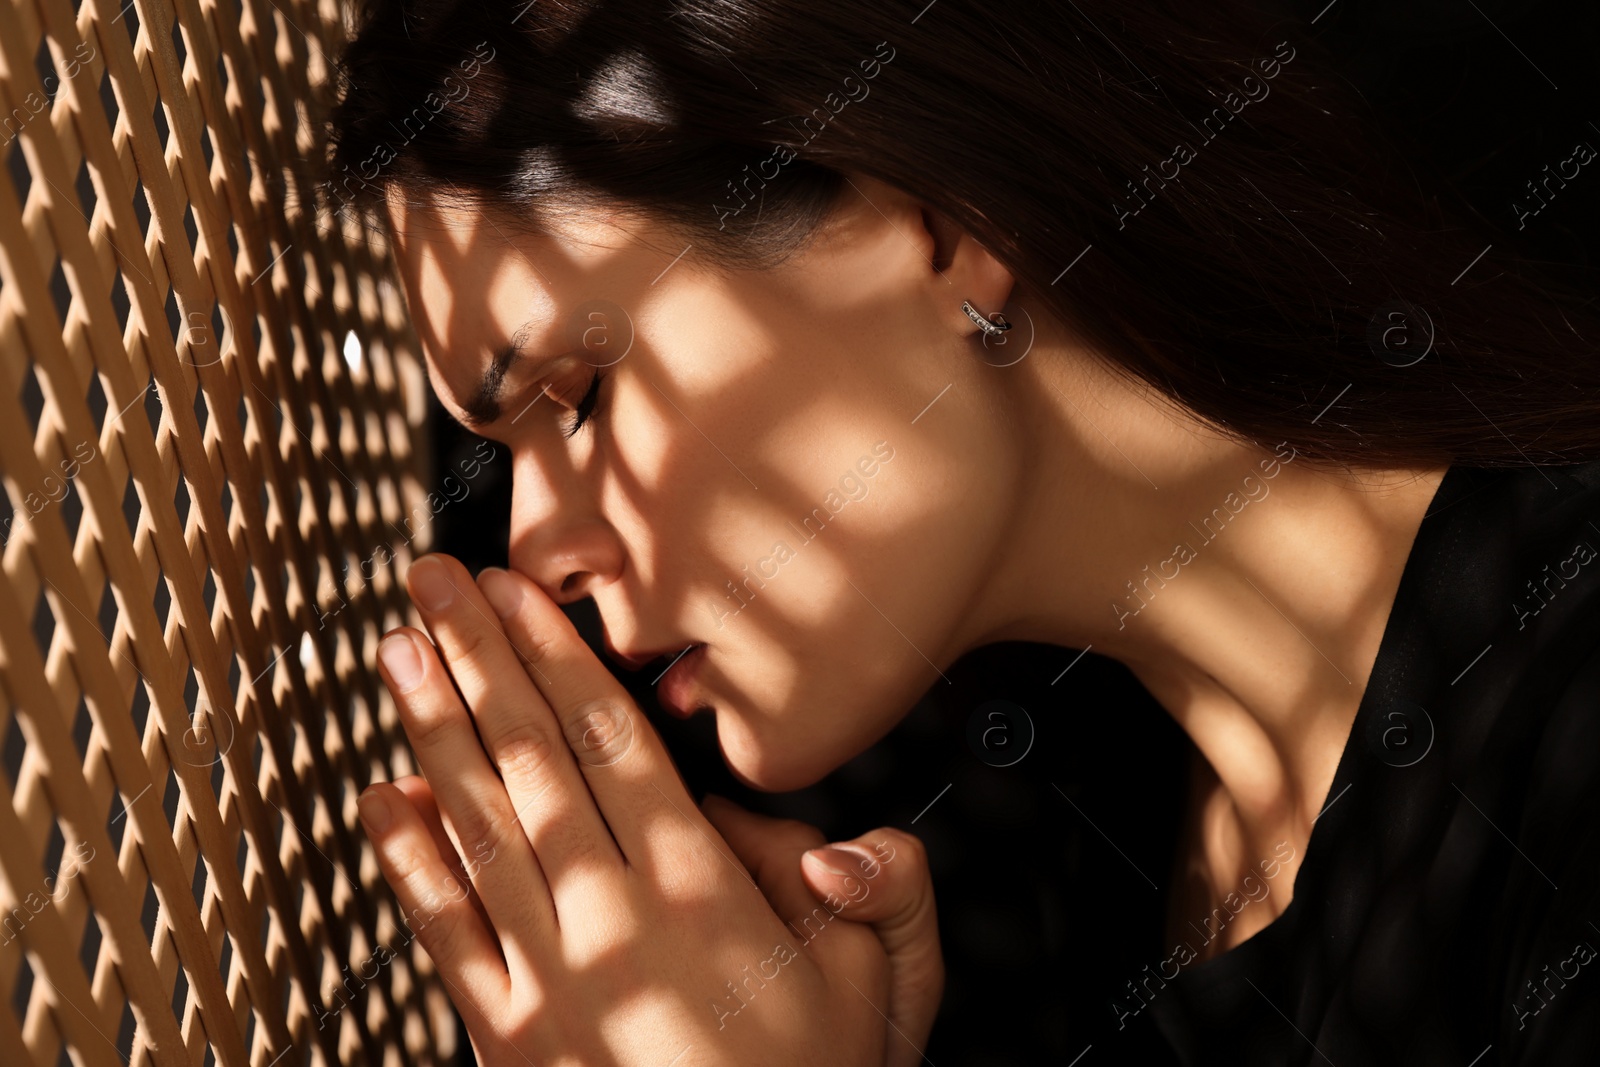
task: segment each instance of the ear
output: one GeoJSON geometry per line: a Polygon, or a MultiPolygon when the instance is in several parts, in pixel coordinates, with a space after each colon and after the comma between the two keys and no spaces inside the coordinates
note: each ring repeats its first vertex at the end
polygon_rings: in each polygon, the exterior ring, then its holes
{"type": "Polygon", "coordinates": [[[976,334],[980,329],[961,308],[962,301],[970,301],[980,314],[987,315],[1002,309],[1009,300],[1015,285],[1014,278],[999,260],[956,223],[928,204],[920,204],[921,237],[931,248],[933,297],[942,319],[961,334],[976,334]]]}

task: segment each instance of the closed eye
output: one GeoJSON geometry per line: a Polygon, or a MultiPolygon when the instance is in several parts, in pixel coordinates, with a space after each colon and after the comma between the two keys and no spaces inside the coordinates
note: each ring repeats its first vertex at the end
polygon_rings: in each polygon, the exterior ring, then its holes
{"type": "Polygon", "coordinates": [[[571,439],[590,418],[597,404],[600,385],[603,375],[596,369],[586,392],[577,405],[567,427],[563,430],[563,437],[571,439]]]}

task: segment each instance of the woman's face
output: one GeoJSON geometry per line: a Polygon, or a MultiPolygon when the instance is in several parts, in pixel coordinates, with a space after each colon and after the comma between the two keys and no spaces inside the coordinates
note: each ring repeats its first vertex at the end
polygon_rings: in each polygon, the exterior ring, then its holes
{"type": "Polygon", "coordinates": [[[946,273],[934,270],[935,240],[917,203],[887,186],[860,177],[812,246],[780,268],[759,272],[713,273],[698,250],[637,218],[595,217],[550,235],[525,236],[473,208],[389,201],[397,258],[434,387],[446,408],[472,430],[508,446],[515,467],[509,562],[562,603],[593,597],[613,651],[640,660],[698,644],[686,705],[714,710],[723,755],[738,778],[759,789],[786,790],[810,784],[884,735],[990,623],[975,610],[1016,508],[1021,447],[1006,417],[999,378],[959,305],[968,297],[984,312],[1002,305],[1011,282],[966,239],[946,273]],[[515,342],[519,358],[496,358],[515,342]],[[598,370],[598,393],[583,403],[598,370]],[[588,420],[566,437],[580,411],[588,420]]]}

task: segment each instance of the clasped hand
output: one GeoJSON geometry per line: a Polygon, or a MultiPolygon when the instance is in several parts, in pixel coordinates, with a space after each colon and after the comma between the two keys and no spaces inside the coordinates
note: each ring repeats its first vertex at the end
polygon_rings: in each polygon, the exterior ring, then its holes
{"type": "Polygon", "coordinates": [[[755,815],[719,797],[697,807],[652,726],[550,598],[520,573],[488,569],[476,583],[457,560],[435,554],[412,566],[407,584],[433,640],[411,627],[390,633],[380,646],[379,663],[424,776],[372,785],[360,798],[360,812],[386,878],[461,1015],[481,1064],[584,1064],[650,1067],[750,1064],[892,1065],[918,1063],[942,988],[943,974],[925,856],[916,838],[891,828],[815,853],[825,839],[809,825],[755,815]]]}

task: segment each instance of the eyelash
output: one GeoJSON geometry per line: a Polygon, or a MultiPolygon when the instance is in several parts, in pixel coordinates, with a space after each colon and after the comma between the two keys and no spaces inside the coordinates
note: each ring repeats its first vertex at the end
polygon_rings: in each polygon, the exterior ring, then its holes
{"type": "Polygon", "coordinates": [[[596,369],[585,394],[579,402],[568,424],[563,431],[563,437],[571,439],[590,418],[597,404],[600,384],[604,376],[596,369]]]}

